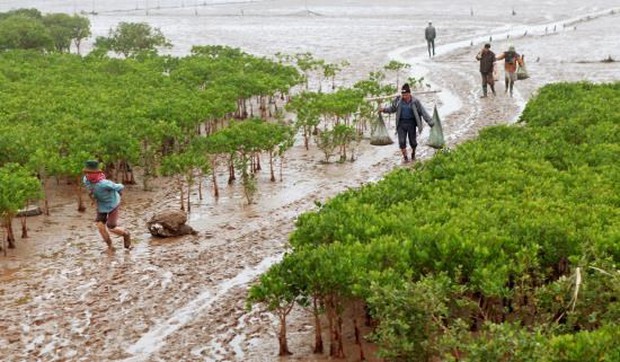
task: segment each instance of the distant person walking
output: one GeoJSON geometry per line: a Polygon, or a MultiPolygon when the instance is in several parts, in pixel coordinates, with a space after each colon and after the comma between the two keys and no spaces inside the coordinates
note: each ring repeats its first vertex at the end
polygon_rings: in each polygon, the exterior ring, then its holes
{"type": "Polygon", "coordinates": [[[411,160],[415,160],[415,153],[417,145],[416,134],[416,130],[421,133],[423,126],[421,118],[423,118],[429,126],[433,127],[434,123],[432,118],[425,109],[419,100],[412,96],[409,84],[405,83],[401,89],[401,95],[394,98],[390,106],[379,109],[379,113],[396,113],[396,128],[399,146],[402,154],[404,163],[410,162],[407,151],[407,136],[412,149],[411,154],[411,160]]]}
{"type": "Polygon", "coordinates": [[[431,21],[429,21],[427,26],[425,30],[425,38],[427,42],[427,46],[428,50],[429,58],[435,55],[435,47],[434,43],[436,36],[436,30],[431,21]]]}
{"type": "Polygon", "coordinates": [[[523,61],[521,55],[517,53],[514,46],[510,45],[507,51],[502,52],[500,55],[496,56],[496,60],[504,60],[505,78],[505,94],[510,90],[510,95],[512,98],[513,94],[514,83],[517,79],[517,75],[516,73],[518,65],[523,66],[523,61]]]}
{"type": "Polygon", "coordinates": [[[124,247],[129,250],[131,247],[130,233],[117,225],[121,200],[121,193],[125,185],[118,184],[106,179],[104,173],[99,167],[98,161],[90,160],[85,163],[83,182],[88,191],[91,198],[97,205],[97,212],[95,222],[97,228],[104,241],[108,247],[108,251],[114,250],[109,232],[123,237],[124,247]]]}
{"type": "Polygon", "coordinates": [[[480,67],[479,69],[481,74],[483,95],[482,94],[481,98],[487,98],[487,88],[490,87],[494,96],[496,94],[494,86],[494,79],[493,72],[494,64],[496,60],[495,55],[490,49],[491,47],[490,43],[486,43],[482,49],[478,53],[475,58],[480,62],[480,67]]]}

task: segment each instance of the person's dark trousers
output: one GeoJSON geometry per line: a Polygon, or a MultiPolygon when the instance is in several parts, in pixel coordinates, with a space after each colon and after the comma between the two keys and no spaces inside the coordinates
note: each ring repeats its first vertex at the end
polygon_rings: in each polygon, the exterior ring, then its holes
{"type": "Polygon", "coordinates": [[[434,56],[435,54],[434,44],[434,40],[427,40],[428,51],[429,57],[434,56]]]}
{"type": "Polygon", "coordinates": [[[487,85],[490,86],[491,90],[494,96],[496,93],[494,87],[494,81],[493,74],[491,73],[481,73],[482,85],[483,94],[482,97],[487,97],[487,85]]]}
{"type": "Polygon", "coordinates": [[[407,137],[412,150],[412,158],[414,158],[416,146],[417,146],[416,133],[416,127],[415,123],[400,123],[397,130],[399,146],[403,155],[405,162],[409,161],[406,149],[407,145],[407,137]]]}

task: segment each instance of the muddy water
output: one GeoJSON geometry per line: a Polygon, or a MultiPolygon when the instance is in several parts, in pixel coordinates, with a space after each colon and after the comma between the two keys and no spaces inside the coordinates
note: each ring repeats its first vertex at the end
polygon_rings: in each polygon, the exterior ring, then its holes
{"type": "MultiPolygon", "coordinates": [[[[49,217],[41,216],[28,219],[30,239],[18,240],[18,248],[0,258],[0,357],[10,361],[71,361],[94,360],[158,361],[179,360],[228,361],[277,361],[276,320],[257,309],[245,310],[246,288],[286,251],[287,238],[298,215],[343,190],[380,179],[387,172],[401,165],[397,146],[370,146],[367,138],[355,149],[355,162],[325,164],[314,146],[307,152],[299,141],[286,156],[282,180],[271,184],[266,167],[259,176],[259,194],[254,205],[246,205],[239,185],[226,186],[224,174],[219,177],[222,196],[216,201],[206,187],[202,201],[194,188],[190,224],[199,231],[199,235],[164,240],[152,239],[144,226],[151,214],[165,208],[179,208],[175,192],[165,180],[157,180],[155,191],[148,193],[130,185],[123,204],[122,220],[137,240],[135,250],[107,254],[91,222],[94,210],[90,205],[86,213],[77,212],[72,186],[50,184],[52,209],[49,217]]],[[[352,65],[337,81],[348,85],[394,59],[412,64],[410,76],[423,77],[432,89],[440,89],[441,93],[419,96],[430,111],[437,104],[450,148],[474,137],[484,126],[514,122],[527,101],[539,87],[549,82],[589,80],[599,82],[619,80],[619,63],[600,63],[605,58],[620,59],[619,14],[612,1],[557,1],[525,1],[514,17],[503,4],[484,0],[473,8],[447,1],[420,1],[413,7],[398,1],[359,0],[333,5],[328,1],[260,1],[240,3],[161,1],[159,9],[149,0],[149,17],[145,16],[146,3],[117,1],[36,1],[2,2],[0,11],[27,4],[48,11],[73,11],[96,6],[99,15],[91,17],[95,35],[103,35],[119,21],[148,21],[161,28],[176,46],[171,53],[184,55],[193,44],[227,44],[260,55],[307,52],[333,63],[347,59],[352,65]],[[515,97],[505,96],[502,81],[497,85],[498,97],[481,100],[477,62],[473,59],[480,45],[491,37],[496,53],[513,43],[526,57],[532,79],[517,82],[515,97]],[[430,17],[438,29],[437,56],[428,60],[421,32],[430,17]]],[[[290,347],[295,354],[286,360],[321,361],[327,357],[311,355],[312,327],[306,312],[296,309],[291,316],[290,347]]],[[[418,155],[421,159],[431,157],[434,151],[420,145],[418,155]]],[[[350,347],[346,352],[353,361],[357,351],[350,347]]],[[[386,121],[393,135],[393,118],[386,121]]],[[[423,144],[429,128],[418,141],[423,144]]]]}

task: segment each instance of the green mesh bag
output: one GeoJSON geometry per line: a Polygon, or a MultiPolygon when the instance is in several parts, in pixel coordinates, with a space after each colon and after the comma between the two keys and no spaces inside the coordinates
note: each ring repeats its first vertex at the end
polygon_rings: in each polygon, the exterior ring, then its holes
{"type": "Polygon", "coordinates": [[[389,134],[381,113],[380,112],[377,119],[371,126],[371,132],[370,145],[389,145],[394,143],[389,134]]]}
{"type": "Polygon", "coordinates": [[[434,126],[431,128],[427,145],[430,147],[437,149],[442,149],[445,145],[445,141],[442,127],[440,117],[439,119],[438,112],[435,105],[433,113],[433,118],[434,126]]]}
{"type": "Polygon", "coordinates": [[[516,72],[517,78],[517,80],[524,80],[530,78],[530,76],[525,64],[524,55],[523,55],[521,59],[521,64],[517,63],[518,67],[516,72]]]}

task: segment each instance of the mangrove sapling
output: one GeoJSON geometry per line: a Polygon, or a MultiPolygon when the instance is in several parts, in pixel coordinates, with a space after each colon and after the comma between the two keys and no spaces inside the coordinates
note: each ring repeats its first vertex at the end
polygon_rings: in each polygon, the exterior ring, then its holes
{"type": "Polygon", "coordinates": [[[402,72],[411,68],[411,64],[403,63],[395,60],[391,60],[388,64],[384,65],[383,69],[387,71],[391,71],[395,73],[396,77],[396,89],[400,89],[399,78],[400,80],[401,73],[404,73],[402,72]]]}
{"type": "Polygon", "coordinates": [[[254,202],[254,198],[258,190],[257,183],[256,179],[253,174],[245,173],[242,176],[243,190],[248,204],[252,204],[254,202]]]}
{"type": "Polygon", "coordinates": [[[323,131],[319,131],[317,135],[314,138],[318,148],[323,152],[325,158],[324,162],[329,163],[331,157],[335,155],[338,145],[336,141],[335,132],[334,130],[325,130],[323,131]]]}
{"type": "Polygon", "coordinates": [[[292,127],[287,125],[283,122],[276,123],[264,123],[264,139],[262,142],[262,148],[268,152],[270,168],[270,180],[275,183],[274,157],[280,157],[280,181],[282,181],[282,172],[284,155],[286,151],[292,147],[294,143],[295,131],[292,127]]]}
{"type": "Polygon", "coordinates": [[[289,350],[287,336],[287,317],[301,295],[299,289],[295,287],[300,285],[298,279],[298,274],[294,265],[290,263],[289,259],[286,255],[281,262],[270,267],[259,279],[258,283],[249,288],[246,304],[246,308],[250,308],[255,304],[261,303],[267,311],[276,315],[279,321],[278,339],[279,349],[278,356],[284,356],[292,354],[289,350]]]}
{"type": "Polygon", "coordinates": [[[195,143],[186,150],[180,153],[171,154],[163,159],[161,169],[163,174],[167,176],[171,176],[176,179],[178,188],[180,195],[180,210],[185,210],[185,203],[187,206],[187,212],[191,211],[190,193],[191,187],[194,185],[196,177],[194,171],[203,169],[209,165],[209,161],[205,153],[195,143]],[[186,193],[187,197],[185,197],[185,189],[186,193]]]}
{"type": "Polygon", "coordinates": [[[354,127],[342,124],[338,124],[333,128],[334,134],[334,140],[338,147],[340,157],[339,162],[344,162],[347,158],[347,150],[350,145],[356,138],[357,133],[354,127]]]}
{"type": "Polygon", "coordinates": [[[257,182],[254,176],[254,173],[248,170],[251,166],[251,155],[249,155],[242,150],[238,152],[236,160],[236,168],[240,170],[241,174],[241,179],[243,188],[243,192],[248,204],[252,204],[255,196],[258,190],[257,186],[257,182]]]}
{"type": "Polygon", "coordinates": [[[342,71],[344,66],[345,68],[351,64],[345,60],[340,63],[341,64],[325,63],[322,64],[323,72],[323,77],[327,80],[331,80],[331,89],[332,91],[336,90],[336,84],[335,79],[338,73],[342,71]]]}
{"type": "Polygon", "coordinates": [[[311,104],[306,106],[304,101],[298,102],[294,100],[300,99],[295,97],[293,102],[289,103],[290,107],[287,109],[295,109],[297,113],[296,127],[302,130],[302,135],[304,139],[304,146],[306,150],[309,150],[309,145],[311,137],[317,133],[318,125],[320,122],[320,114],[317,109],[313,108],[311,104]]]}
{"type": "Polygon", "coordinates": [[[61,158],[59,154],[57,145],[49,145],[50,140],[46,136],[36,137],[37,136],[28,138],[28,142],[33,144],[34,148],[34,151],[28,151],[29,157],[26,167],[35,173],[40,182],[41,186],[43,200],[42,201],[43,205],[42,210],[45,215],[49,216],[50,212],[47,182],[51,174],[58,177],[56,170],[59,168],[61,158]]]}
{"type": "Polygon", "coordinates": [[[38,200],[41,195],[41,186],[37,178],[30,175],[29,171],[22,166],[13,163],[9,163],[0,167],[0,219],[7,232],[6,239],[8,242],[8,248],[15,248],[15,244],[16,238],[12,226],[12,221],[17,214],[19,210],[28,204],[28,200],[38,200]]]}
{"type": "Polygon", "coordinates": [[[303,73],[303,77],[305,86],[305,90],[309,90],[309,81],[312,72],[318,70],[322,67],[325,62],[322,60],[315,59],[313,55],[309,52],[304,53],[298,53],[294,55],[294,60],[297,66],[303,73]]]}
{"type": "Polygon", "coordinates": [[[356,126],[356,130],[359,134],[363,136],[369,127],[369,122],[371,125],[376,111],[373,107],[369,102],[364,102],[360,104],[358,109],[352,116],[352,123],[356,126]]]}

